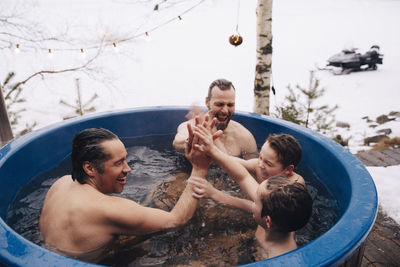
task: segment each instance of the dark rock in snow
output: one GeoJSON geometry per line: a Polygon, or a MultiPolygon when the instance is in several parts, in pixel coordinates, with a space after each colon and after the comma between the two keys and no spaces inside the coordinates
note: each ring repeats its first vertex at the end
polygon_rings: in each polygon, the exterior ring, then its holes
{"type": "Polygon", "coordinates": [[[389,128],[384,128],[386,129],[381,129],[376,131],[377,133],[382,134],[388,135],[392,133],[392,130],[389,128]]]}
{"type": "Polygon", "coordinates": [[[377,143],[383,139],[388,137],[387,135],[381,134],[383,135],[378,135],[365,138],[364,140],[364,144],[369,146],[371,142],[372,143],[377,143]]]}

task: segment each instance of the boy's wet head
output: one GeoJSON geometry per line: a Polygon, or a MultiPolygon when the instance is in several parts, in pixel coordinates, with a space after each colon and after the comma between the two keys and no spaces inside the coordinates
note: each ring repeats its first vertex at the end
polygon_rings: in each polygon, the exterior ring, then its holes
{"type": "Polygon", "coordinates": [[[302,150],[300,145],[294,137],[290,135],[286,134],[270,134],[266,140],[271,148],[275,151],[278,158],[279,163],[281,163],[284,169],[290,165],[293,165],[295,168],[299,163],[302,156],[302,150]]]}
{"type": "Polygon", "coordinates": [[[312,199],[305,186],[296,182],[292,182],[283,175],[278,175],[272,177],[260,184],[259,192],[256,196],[260,198],[260,202],[262,206],[261,211],[261,218],[265,220],[268,215],[272,223],[272,228],[276,231],[285,233],[286,232],[291,232],[300,229],[306,225],[312,213],[312,199]]]}
{"type": "Polygon", "coordinates": [[[282,173],[286,170],[285,169],[275,150],[269,145],[268,141],[266,142],[265,142],[261,149],[258,160],[258,167],[256,170],[256,175],[259,183],[271,177],[279,174],[283,174],[287,176],[291,174],[289,173],[282,173]]]}

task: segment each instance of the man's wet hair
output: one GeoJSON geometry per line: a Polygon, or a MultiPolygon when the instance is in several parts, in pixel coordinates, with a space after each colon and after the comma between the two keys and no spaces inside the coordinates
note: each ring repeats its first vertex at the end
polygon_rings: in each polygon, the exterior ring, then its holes
{"type": "Polygon", "coordinates": [[[103,147],[102,142],[110,140],[119,139],[115,134],[108,130],[103,128],[90,128],[86,129],[75,135],[73,139],[72,146],[71,158],[72,164],[72,173],[71,175],[73,180],[77,180],[81,184],[86,184],[88,177],[87,173],[83,170],[83,163],[86,161],[91,162],[99,173],[104,173],[104,162],[111,158],[111,155],[105,152],[103,147]]]}
{"type": "Polygon", "coordinates": [[[306,225],[312,213],[312,205],[313,201],[311,196],[304,185],[297,182],[293,182],[285,176],[281,175],[276,175],[266,180],[264,193],[261,197],[262,206],[261,217],[271,216],[272,224],[275,230],[283,233],[295,231],[300,229],[306,225]]]}
{"type": "Polygon", "coordinates": [[[283,165],[284,168],[292,164],[296,167],[301,160],[302,156],[302,149],[300,145],[294,137],[288,134],[270,134],[267,139],[270,146],[277,154],[279,162],[283,165]]]}
{"type": "Polygon", "coordinates": [[[208,91],[208,96],[207,96],[210,101],[212,94],[212,90],[215,86],[219,88],[219,89],[223,91],[232,89],[235,90],[235,88],[231,81],[224,79],[216,79],[218,80],[214,80],[210,85],[208,91]]]}

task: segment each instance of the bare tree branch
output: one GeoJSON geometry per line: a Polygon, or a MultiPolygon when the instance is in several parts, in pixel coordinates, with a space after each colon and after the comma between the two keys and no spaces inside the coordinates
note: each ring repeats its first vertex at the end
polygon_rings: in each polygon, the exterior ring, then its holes
{"type": "Polygon", "coordinates": [[[15,84],[5,97],[6,100],[19,86],[20,86],[26,83],[37,76],[41,76],[47,74],[57,74],[61,73],[72,72],[87,69],[90,64],[94,62],[96,58],[100,55],[102,49],[99,49],[96,54],[96,55],[83,64],[83,65],[71,68],[59,70],[43,70],[36,72],[29,76],[25,79],[15,84]]]}

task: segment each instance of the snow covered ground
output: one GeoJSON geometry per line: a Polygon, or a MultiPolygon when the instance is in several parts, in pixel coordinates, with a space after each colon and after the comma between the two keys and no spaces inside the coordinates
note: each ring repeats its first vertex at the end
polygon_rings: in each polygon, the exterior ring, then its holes
{"type": "MultiPolygon", "coordinates": [[[[1,49],[0,80],[4,80],[8,72],[16,71],[15,82],[39,70],[57,70],[82,64],[80,49],[83,48],[88,59],[98,50],[88,48],[103,38],[109,41],[94,66],[98,72],[93,73],[95,80],[81,72],[72,72],[35,78],[24,86],[23,96],[28,100],[22,105],[27,109],[20,121],[20,127],[35,120],[40,127],[59,121],[65,116],[70,115],[72,110],[59,104],[60,99],[73,104],[76,98],[75,79],[79,79],[84,103],[96,92],[99,96],[93,103],[98,111],[103,111],[143,106],[203,104],[207,88],[212,80],[222,77],[233,81],[237,90],[237,110],[253,111],[253,88],[256,54],[256,0],[196,0],[178,1],[174,7],[164,8],[161,4],[158,12],[153,11],[154,3],[120,1],[36,0],[31,2],[6,0],[0,3],[0,12],[5,12],[16,3],[23,3],[27,7],[22,14],[24,18],[34,21],[54,33],[66,32],[75,41],[67,43],[48,42],[44,50],[37,50],[21,45],[19,54],[12,49],[1,49]],[[229,36],[235,33],[236,23],[244,41],[242,45],[233,48],[228,42],[229,36]],[[117,43],[118,53],[113,50],[112,40],[118,36],[131,37],[130,41],[117,43]],[[148,30],[152,40],[146,42],[144,34],[148,30]],[[47,48],[53,49],[52,58],[48,56],[47,48]],[[175,18],[172,22],[160,27],[164,22],[175,18]],[[183,23],[176,18],[181,14],[183,23]],[[74,50],[59,51],[60,48],[74,50]]],[[[350,152],[362,149],[362,138],[374,134],[380,128],[392,128],[391,137],[400,136],[400,118],[373,129],[361,118],[367,116],[374,121],[377,116],[400,110],[400,38],[398,34],[400,0],[280,0],[273,3],[273,83],[277,94],[271,97],[271,106],[280,104],[288,92],[286,88],[289,84],[293,87],[297,84],[307,88],[310,71],[326,63],[326,59],[345,48],[356,47],[365,52],[371,45],[378,44],[384,56],[383,65],[379,65],[377,71],[360,72],[347,75],[334,75],[327,71],[317,71],[316,76],[327,92],[320,100],[320,104],[339,105],[335,120],[351,124],[350,129],[339,129],[344,138],[350,137],[350,152]]],[[[385,168],[368,168],[377,185],[380,203],[390,216],[400,222],[399,209],[392,204],[398,203],[395,191],[400,169],[396,166],[385,168]]]]}
{"type": "Polygon", "coordinates": [[[396,166],[390,166],[385,168],[381,167],[367,167],[368,170],[373,178],[377,188],[378,196],[378,203],[382,206],[383,210],[387,212],[389,216],[395,220],[400,225],[400,215],[398,190],[400,187],[400,178],[399,180],[400,166],[398,165],[396,166]]]}

